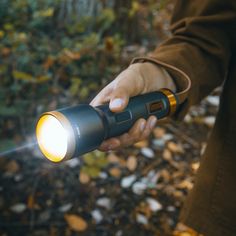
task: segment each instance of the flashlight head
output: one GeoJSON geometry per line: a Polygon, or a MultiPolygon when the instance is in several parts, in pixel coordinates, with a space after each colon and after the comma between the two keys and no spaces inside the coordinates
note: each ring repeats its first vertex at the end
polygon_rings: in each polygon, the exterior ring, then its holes
{"type": "Polygon", "coordinates": [[[88,105],[80,105],[72,107],[66,108],[57,111],[53,111],[42,114],[39,119],[36,126],[36,135],[39,147],[44,156],[48,159],[53,162],[60,162],[78,156],[95,149],[99,146],[104,139],[105,135],[104,121],[100,113],[94,108],[88,105]]]}

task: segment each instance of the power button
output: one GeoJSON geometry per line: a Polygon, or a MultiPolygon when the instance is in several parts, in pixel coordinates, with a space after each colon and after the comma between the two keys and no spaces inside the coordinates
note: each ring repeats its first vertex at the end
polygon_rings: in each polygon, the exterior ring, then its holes
{"type": "Polygon", "coordinates": [[[131,120],[131,115],[129,111],[123,111],[125,112],[116,113],[115,115],[115,119],[117,123],[125,122],[126,121],[131,120]]]}

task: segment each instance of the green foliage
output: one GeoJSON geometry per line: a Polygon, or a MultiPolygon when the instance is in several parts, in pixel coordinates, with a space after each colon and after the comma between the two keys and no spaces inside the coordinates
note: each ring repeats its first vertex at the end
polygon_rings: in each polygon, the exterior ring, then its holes
{"type": "MultiPolygon", "coordinates": [[[[68,88],[67,99],[67,103],[72,99],[87,99],[90,94],[95,92],[101,82],[101,78],[109,78],[113,72],[107,69],[111,65],[119,60],[120,52],[123,41],[117,34],[108,36],[113,38],[116,45],[112,46],[112,50],[106,48],[105,41],[107,36],[103,33],[111,27],[115,19],[115,14],[112,8],[104,8],[101,13],[96,16],[84,16],[78,20],[75,15],[71,17],[71,21],[65,23],[58,18],[58,13],[61,9],[61,1],[44,0],[40,1],[26,0],[6,1],[2,0],[0,6],[0,86],[7,91],[7,95],[4,100],[9,100],[11,107],[7,104],[1,104],[1,114],[14,116],[13,108],[16,104],[16,97],[17,99],[19,108],[26,101],[34,100],[38,104],[47,104],[46,100],[50,101],[55,94],[64,94],[68,88]],[[92,82],[93,86],[89,86],[92,82]]],[[[24,110],[20,109],[23,113],[18,113],[18,117],[23,114],[24,110]]],[[[32,110],[30,116],[36,112],[32,110]]],[[[48,108],[44,105],[43,110],[48,108]]]]}
{"type": "Polygon", "coordinates": [[[84,159],[84,164],[82,168],[81,167],[81,172],[82,172],[93,178],[98,177],[102,168],[106,167],[108,165],[108,161],[104,153],[99,151],[95,151],[84,155],[83,161],[84,159]]]}
{"type": "MultiPolygon", "coordinates": [[[[16,0],[12,1],[0,0],[0,7],[0,120],[0,124],[4,124],[5,120],[12,119],[18,122],[20,117],[21,123],[15,132],[33,132],[36,118],[38,114],[44,111],[67,105],[86,101],[92,98],[102,86],[121,70],[123,57],[122,52],[124,45],[139,42],[148,37],[149,33],[145,30],[145,35],[141,29],[143,23],[141,21],[136,25],[137,20],[141,19],[142,15],[149,16],[160,6],[155,0],[149,0],[144,4],[140,1],[135,0],[125,1],[114,1],[113,5],[101,0],[95,2],[98,6],[91,15],[84,12],[81,16],[73,5],[79,1],[53,0],[16,0]],[[147,8],[149,14],[142,13],[147,8]]],[[[7,138],[0,135],[0,139],[7,138]]]]}

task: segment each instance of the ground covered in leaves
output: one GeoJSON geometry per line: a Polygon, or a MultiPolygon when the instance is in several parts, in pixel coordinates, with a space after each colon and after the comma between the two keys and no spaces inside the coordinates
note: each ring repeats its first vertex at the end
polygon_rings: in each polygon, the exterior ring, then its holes
{"type": "Polygon", "coordinates": [[[219,91],[208,97],[198,106],[193,108],[181,123],[172,122],[157,126],[151,137],[131,147],[110,153],[93,152],[81,157],[56,165],[43,158],[36,145],[27,145],[35,141],[32,137],[37,117],[44,111],[53,110],[64,106],[87,102],[104,86],[129,64],[132,58],[146,54],[170,35],[169,23],[174,1],[160,0],[108,0],[99,0],[95,1],[79,0],[70,1],[64,0],[57,1],[49,0],[17,0],[13,1],[1,0],[0,5],[0,179],[0,236],[71,236],[75,235],[92,236],[142,236],[147,235],[166,236],[171,235],[177,222],[180,210],[188,191],[193,187],[195,173],[199,167],[201,153],[205,148],[208,135],[213,125],[219,102],[219,91]],[[26,148],[14,149],[22,145],[26,148]],[[15,152],[4,152],[12,149],[15,152]]]}
{"type": "Polygon", "coordinates": [[[61,164],[52,164],[43,158],[36,148],[4,157],[0,159],[0,235],[4,236],[25,235],[35,236],[44,235],[64,235],[68,236],[77,235],[102,235],[129,236],[138,235],[171,235],[178,220],[178,216],[186,195],[193,186],[195,173],[199,167],[200,156],[206,145],[206,139],[213,124],[220,97],[213,95],[203,101],[200,106],[194,107],[180,124],[174,123],[168,123],[156,127],[150,139],[137,143],[134,147],[121,150],[117,152],[103,153],[96,151],[80,158],[76,158],[61,164]]]}

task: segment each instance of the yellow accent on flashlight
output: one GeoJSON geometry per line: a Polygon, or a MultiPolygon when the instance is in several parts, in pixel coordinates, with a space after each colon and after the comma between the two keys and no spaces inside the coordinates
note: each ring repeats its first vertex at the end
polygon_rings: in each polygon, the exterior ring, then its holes
{"type": "Polygon", "coordinates": [[[159,91],[162,92],[164,94],[165,94],[169,101],[170,106],[169,111],[169,116],[173,115],[175,112],[177,108],[177,101],[175,96],[171,90],[164,88],[159,91]]]}
{"type": "Polygon", "coordinates": [[[44,113],[40,118],[37,124],[36,129],[36,135],[41,152],[45,155],[46,158],[53,162],[59,162],[63,160],[71,158],[75,149],[75,143],[73,131],[71,126],[69,122],[62,113],[55,111],[52,112],[44,113]]]}

